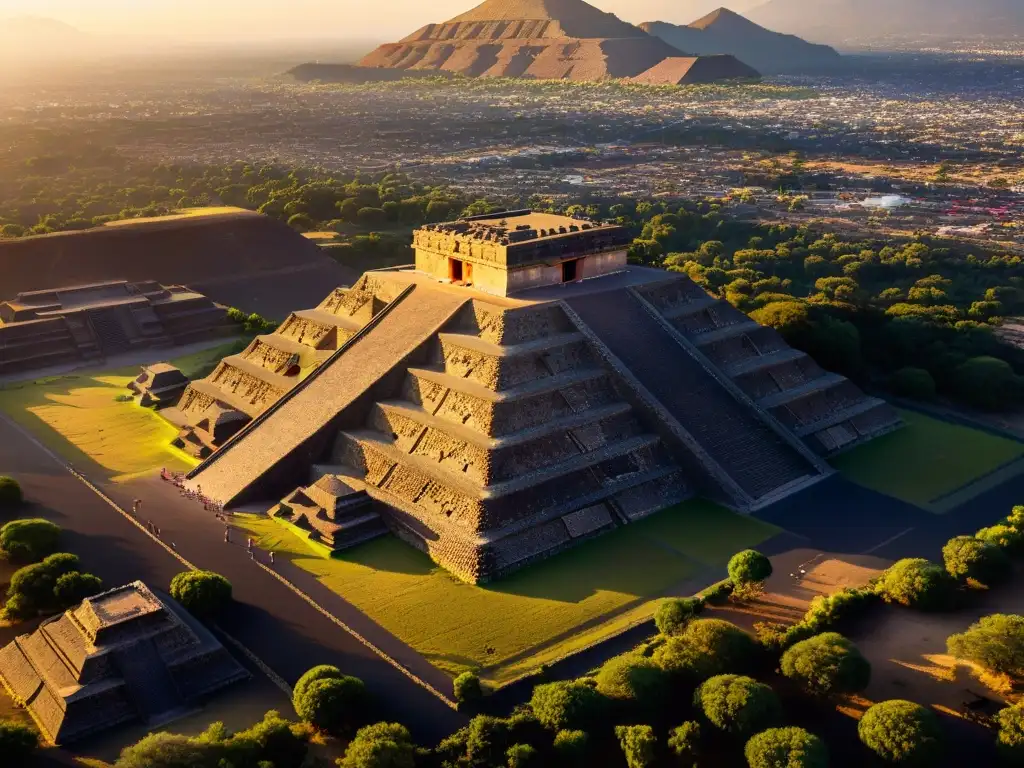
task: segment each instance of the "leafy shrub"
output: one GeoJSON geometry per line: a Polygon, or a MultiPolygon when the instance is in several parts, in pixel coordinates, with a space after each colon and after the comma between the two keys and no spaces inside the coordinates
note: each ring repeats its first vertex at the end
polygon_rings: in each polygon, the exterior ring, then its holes
{"type": "Polygon", "coordinates": [[[1005,708],[998,713],[997,719],[999,726],[997,741],[997,748],[1006,765],[1019,766],[1024,765],[1024,703],[1019,703],[1005,708]]]}
{"type": "Polygon", "coordinates": [[[1020,531],[1024,528],[1024,506],[1017,505],[1019,506],[1014,506],[1010,514],[1005,521],[1005,525],[1020,531]]]}
{"type": "Polygon", "coordinates": [[[698,760],[700,756],[700,743],[701,731],[700,724],[694,721],[687,721],[670,732],[668,743],[670,752],[674,755],[678,764],[684,768],[698,768],[698,760]]]}
{"type": "Polygon", "coordinates": [[[748,737],[761,730],[775,725],[781,720],[782,710],[777,696],[770,687],[751,678],[732,674],[715,676],[702,684],[695,693],[694,704],[705,716],[712,725],[724,731],[741,736],[748,737]]]}
{"type": "Polygon", "coordinates": [[[1016,615],[995,614],[982,618],[962,633],[951,635],[947,640],[947,648],[949,653],[957,658],[971,661],[990,671],[1016,678],[1024,677],[1024,617],[1016,615]]]}
{"type": "Polygon", "coordinates": [[[14,478],[7,476],[0,476],[0,513],[4,513],[12,511],[20,507],[23,501],[23,493],[19,483],[14,478]]]}
{"type": "Polygon", "coordinates": [[[625,757],[628,768],[648,768],[654,764],[656,757],[657,740],[652,727],[647,725],[628,725],[615,727],[615,732],[625,757]]]}
{"type": "Polygon", "coordinates": [[[29,765],[33,755],[39,745],[39,738],[37,732],[28,726],[8,720],[0,720],[0,753],[5,763],[14,766],[29,765]]]}
{"type": "Polygon", "coordinates": [[[993,544],[1010,554],[1017,555],[1024,551],[1024,532],[1006,524],[1001,524],[981,529],[975,534],[977,539],[993,544]]]}
{"type": "Polygon", "coordinates": [[[395,723],[378,723],[360,728],[347,747],[344,756],[338,763],[340,768],[413,768],[415,761],[415,749],[410,733],[405,726],[395,723]]]}
{"type": "Polygon", "coordinates": [[[91,574],[74,571],[62,575],[57,579],[54,588],[54,594],[58,605],[66,608],[76,605],[85,599],[102,592],[102,580],[91,574]]]}
{"type": "Polygon", "coordinates": [[[704,601],[699,598],[670,598],[661,601],[655,615],[655,623],[660,633],[666,635],[675,634],[684,628],[688,623],[699,615],[704,610],[704,601]]]}
{"type": "Polygon", "coordinates": [[[526,744],[515,744],[507,750],[506,755],[508,768],[526,768],[538,764],[538,758],[537,751],[533,746],[526,744]]]}
{"type": "Polygon", "coordinates": [[[0,549],[13,561],[25,563],[36,562],[56,551],[61,531],[60,527],[44,519],[35,518],[11,521],[0,527],[0,549]]]}
{"type": "Polygon", "coordinates": [[[714,585],[703,591],[701,594],[702,599],[707,603],[718,605],[725,603],[734,591],[734,584],[729,580],[725,580],[714,585]]]}
{"type": "Polygon", "coordinates": [[[483,690],[479,678],[474,674],[468,671],[459,675],[454,681],[454,695],[460,710],[473,710],[478,706],[483,697],[483,690]]]}
{"type": "Polygon", "coordinates": [[[1012,564],[1003,549],[989,542],[969,536],[959,536],[950,540],[943,548],[942,553],[946,570],[954,578],[964,580],[970,578],[986,586],[994,586],[1008,580],[1012,574],[1012,564]]]}
{"type": "Polygon", "coordinates": [[[742,585],[763,582],[772,575],[772,564],[766,556],[754,550],[745,550],[733,556],[728,563],[728,572],[733,585],[742,585]]]}
{"type": "Polygon", "coordinates": [[[193,615],[206,618],[213,618],[219,615],[232,599],[232,585],[226,578],[214,572],[197,570],[179,573],[172,580],[170,586],[170,595],[193,615]]]}
{"type": "Polygon", "coordinates": [[[598,692],[608,698],[614,700],[634,702],[644,706],[658,705],[663,702],[668,693],[666,674],[654,660],[631,653],[609,659],[601,668],[595,678],[598,692]]]}
{"type": "Polygon", "coordinates": [[[587,730],[601,719],[605,711],[606,699],[591,685],[579,680],[544,684],[535,687],[531,699],[530,706],[540,722],[547,728],[557,731],[569,729],[587,730]]]}
{"type": "Polygon", "coordinates": [[[560,760],[560,764],[575,766],[582,766],[587,757],[589,737],[586,732],[579,730],[562,730],[557,733],[554,739],[553,746],[560,760]]]}
{"type": "Polygon", "coordinates": [[[948,574],[940,567],[923,559],[904,559],[897,562],[883,573],[876,585],[877,592],[886,602],[899,604],[924,610],[941,610],[951,608],[953,601],[954,583],[948,574]]]}
{"type": "Polygon", "coordinates": [[[368,694],[362,681],[354,677],[345,676],[340,678],[322,678],[308,683],[297,697],[293,691],[293,703],[297,714],[305,722],[323,731],[338,734],[349,732],[363,721],[368,703],[368,694]]]}
{"type": "Polygon", "coordinates": [[[857,725],[860,741],[884,761],[911,766],[928,766],[938,762],[942,754],[941,727],[933,712],[917,704],[903,700],[891,700],[876,704],[868,709],[857,725]]]}
{"type": "Polygon", "coordinates": [[[898,396],[919,400],[933,400],[936,395],[936,383],[928,371],[920,368],[906,367],[898,370],[889,378],[889,389],[898,396]]]}
{"type": "Polygon", "coordinates": [[[745,748],[745,756],[750,768],[828,768],[828,750],[821,739],[800,728],[787,727],[770,729],[757,734],[748,741],[745,748]]]}
{"type": "Polygon", "coordinates": [[[783,675],[815,694],[825,696],[863,691],[870,682],[871,665],[861,654],[854,644],[838,633],[824,633],[798,643],[789,648],[782,657],[781,668],[783,675]]]}
{"type": "Polygon", "coordinates": [[[310,669],[300,677],[293,688],[293,706],[297,698],[304,696],[306,689],[315,681],[325,679],[341,679],[345,677],[341,670],[334,666],[330,665],[319,665],[310,669]]]}
{"type": "Polygon", "coordinates": [[[680,635],[669,637],[655,653],[653,658],[664,670],[699,682],[727,672],[745,671],[753,665],[757,655],[757,646],[752,637],[731,623],[717,619],[701,619],[690,623],[680,635]]]}
{"type": "Polygon", "coordinates": [[[56,584],[62,575],[79,571],[79,559],[75,555],[68,553],[55,553],[47,557],[41,562],[21,568],[12,575],[7,594],[8,598],[4,610],[5,616],[11,619],[29,618],[40,613],[60,610],[61,606],[55,594],[56,584]]]}

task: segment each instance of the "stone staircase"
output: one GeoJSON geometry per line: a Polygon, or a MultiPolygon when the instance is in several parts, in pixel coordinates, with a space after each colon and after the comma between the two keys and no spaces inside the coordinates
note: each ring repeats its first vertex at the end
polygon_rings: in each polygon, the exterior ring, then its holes
{"type": "Polygon", "coordinates": [[[131,697],[135,703],[141,717],[150,723],[166,720],[171,714],[182,710],[184,703],[164,664],[151,640],[145,639],[116,649],[114,653],[115,661],[131,697]]]}
{"type": "Polygon", "coordinates": [[[811,450],[822,456],[829,456],[902,426],[898,413],[883,400],[869,397],[846,378],[823,370],[807,354],[791,348],[774,329],[757,325],[727,302],[713,298],[688,278],[680,277],[654,286],[637,291],[656,311],[703,354],[726,377],[774,418],[798,435],[811,450]]]}

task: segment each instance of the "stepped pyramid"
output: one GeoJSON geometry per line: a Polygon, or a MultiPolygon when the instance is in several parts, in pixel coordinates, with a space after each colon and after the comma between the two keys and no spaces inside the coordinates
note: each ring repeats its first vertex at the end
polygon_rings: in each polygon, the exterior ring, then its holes
{"type": "Polygon", "coordinates": [[[698,494],[743,512],[757,511],[830,475],[823,457],[900,426],[894,409],[788,347],[778,334],[709,295],[683,275],[625,265],[628,236],[620,227],[519,210],[423,228],[415,234],[416,268],[366,273],[359,288],[384,304],[360,332],[191,474],[187,483],[227,505],[283,499],[274,509],[331,546],[364,540],[386,526],[467,582],[484,582],[698,494]]]}
{"type": "MultiPolygon", "coordinates": [[[[686,57],[666,42],[581,0],[488,0],[475,8],[444,23],[428,25],[396,43],[381,46],[358,63],[360,67],[418,71],[431,70],[475,76],[586,80],[636,77],[666,60],[686,57]]],[[[707,82],[694,78],[726,79],[738,77],[757,77],[757,73],[733,60],[714,61],[715,67],[699,67],[691,73],[683,69],[680,82],[707,82]]]]}
{"type": "Polygon", "coordinates": [[[207,378],[190,383],[182,396],[175,412],[167,417],[183,426],[174,445],[199,458],[205,458],[251,420],[272,405],[348,340],[383,307],[381,300],[358,285],[351,289],[337,289],[314,309],[295,311],[271,334],[257,336],[241,353],[224,358],[207,378]]]}

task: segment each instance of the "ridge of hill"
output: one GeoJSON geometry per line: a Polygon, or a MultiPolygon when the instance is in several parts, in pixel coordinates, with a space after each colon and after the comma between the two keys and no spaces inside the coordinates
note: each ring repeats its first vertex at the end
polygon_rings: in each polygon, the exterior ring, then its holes
{"type": "MultiPolygon", "coordinates": [[[[362,59],[358,67],[386,70],[447,72],[476,77],[517,77],[590,81],[608,78],[632,78],[644,74],[668,59],[683,59],[687,56],[664,40],[580,0],[487,0],[471,10],[442,23],[427,25],[397,43],[383,45],[362,59]]],[[[682,72],[682,79],[670,83],[696,82],[694,78],[715,72],[723,73],[721,79],[757,76],[739,62],[716,61],[714,66],[691,67],[680,61],[678,65],[660,69],[665,77],[682,72]]]]}
{"type": "Polygon", "coordinates": [[[915,38],[933,36],[952,38],[983,36],[1002,38],[1024,35],[1024,2],[1020,0],[818,0],[809,14],[806,0],[769,0],[748,13],[751,20],[768,28],[826,42],[867,42],[888,37],[915,38]]]}
{"type": "Polygon", "coordinates": [[[796,36],[773,32],[726,8],[721,8],[684,27],[658,21],[640,24],[641,29],[664,40],[674,47],[698,55],[730,54],[763,73],[773,73],[813,70],[835,66],[841,59],[840,55],[829,46],[810,43],[796,36]]]}

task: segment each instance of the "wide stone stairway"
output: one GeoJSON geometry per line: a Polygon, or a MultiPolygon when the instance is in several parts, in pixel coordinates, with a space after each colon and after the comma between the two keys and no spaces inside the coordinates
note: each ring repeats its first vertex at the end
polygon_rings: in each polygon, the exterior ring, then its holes
{"type": "Polygon", "coordinates": [[[724,472],[746,497],[731,500],[736,507],[753,507],[790,487],[798,487],[825,476],[822,468],[790,440],[750,403],[732,392],[668,329],[627,289],[569,298],[566,302],[597,341],[624,365],[628,377],[637,381],[664,410],[651,415],[656,419],[672,418],[697,443],[713,464],[710,469],[711,476],[724,472]]]}

